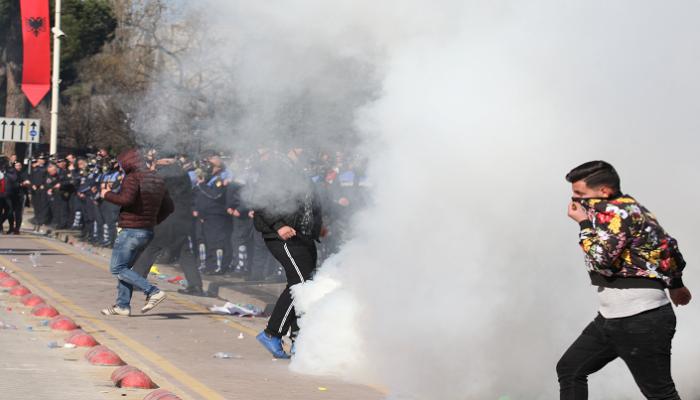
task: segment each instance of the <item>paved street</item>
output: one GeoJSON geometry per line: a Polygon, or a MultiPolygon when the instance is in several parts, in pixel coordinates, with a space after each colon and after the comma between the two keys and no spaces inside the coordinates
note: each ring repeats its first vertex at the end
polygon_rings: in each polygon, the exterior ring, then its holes
{"type": "MultiPolygon", "coordinates": [[[[222,300],[185,296],[174,292],[179,286],[158,280],[158,284],[171,296],[151,314],[142,315],[136,310],[132,317],[104,317],[98,311],[114,302],[115,280],[109,273],[106,258],[56,240],[26,235],[21,236],[0,236],[0,265],[12,271],[11,275],[35,293],[43,297],[63,315],[73,318],[85,331],[119,354],[125,362],[144,371],[162,388],[170,390],[184,399],[337,399],[368,400],[384,398],[377,390],[331,379],[296,375],[287,370],[288,362],[275,360],[256,343],[254,336],[264,327],[264,318],[242,318],[210,314],[207,307],[214,304],[222,304],[222,300]],[[217,359],[212,356],[218,352],[234,353],[236,359],[217,359]],[[37,267],[31,266],[29,254],[42,253],[37,267]]],[[[116,398],[141,399],[150,391],[114,388],[109,378],[115,367],[93,367],[84,358],[85,349],[49,348],[48,343],[55,340],[62,345],[67,333],[51,330],[40,322],[45,319],[31,316],[28,307],[23,306],[16,297],[10,296],[7,289],[0,290],[0,321],[14,325],[18,329],[0,329],[0,397],[10,399],[107,399],[116,398]]],[[[241,293],[239,302],[255,301],[249,294],[241,293]]],[[[135,294],[134,303],[137,307],[143,300],[143,294],[135,294]]],[[[235,296],[235,292],[228,291],[228,297],[235,296]]]]}

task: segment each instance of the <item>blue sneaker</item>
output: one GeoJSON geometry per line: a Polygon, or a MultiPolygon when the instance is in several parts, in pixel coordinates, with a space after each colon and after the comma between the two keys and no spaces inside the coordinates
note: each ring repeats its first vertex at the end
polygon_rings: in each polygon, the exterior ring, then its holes
{"type": "Polygon", "coordinates": [[[290,357],[284,350],[282,344],[282,339],[280,338],[270,336],[263,331],[255,337],[275,358],[280,359],[289,359],[290,357]]]}

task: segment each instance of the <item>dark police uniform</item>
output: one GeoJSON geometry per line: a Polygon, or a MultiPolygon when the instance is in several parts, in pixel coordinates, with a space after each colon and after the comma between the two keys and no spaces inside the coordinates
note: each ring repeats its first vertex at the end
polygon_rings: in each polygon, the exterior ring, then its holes
{"type": "Polygon", "coordinates": [[[194,187],[194,209],[198,214],[197,218],[201,221],[203,243],[206,247],[206,268],[205,273],[222,273],[225,266],[227,266],[230,253],[231,220],[227,213],[227,181],[229,177],[228,171],[225,168],[194,187]]]}

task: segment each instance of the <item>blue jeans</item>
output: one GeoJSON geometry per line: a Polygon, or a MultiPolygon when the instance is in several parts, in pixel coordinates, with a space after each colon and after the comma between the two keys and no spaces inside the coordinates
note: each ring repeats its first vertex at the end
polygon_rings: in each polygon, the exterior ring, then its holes
{"type": "Polygon", "coordinates": [[[160,290],[155,286],[150,284],[147,280],[131,269],[136,260],[153,238],[153,230],[124,228],[118,235],[113,248],[110,266],[110,271],[118,280],[116,306],[123,308],[130,308],[130,302],[133,291],[135,287],[143,291],[147,296],[158,292],[160,290]]]}

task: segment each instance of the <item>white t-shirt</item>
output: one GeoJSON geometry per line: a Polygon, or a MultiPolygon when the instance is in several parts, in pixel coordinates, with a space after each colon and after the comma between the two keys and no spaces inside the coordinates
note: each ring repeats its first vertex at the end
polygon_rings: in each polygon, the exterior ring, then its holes
{"type": "Polygon", "coordinates": [[[631,288],[623,289],[603,287],[597,287],[598,296],[600,304],[599,312],[606,319],[628,317],[666,305],[670,302],[664,290],[656,288],[631,288]]]}

